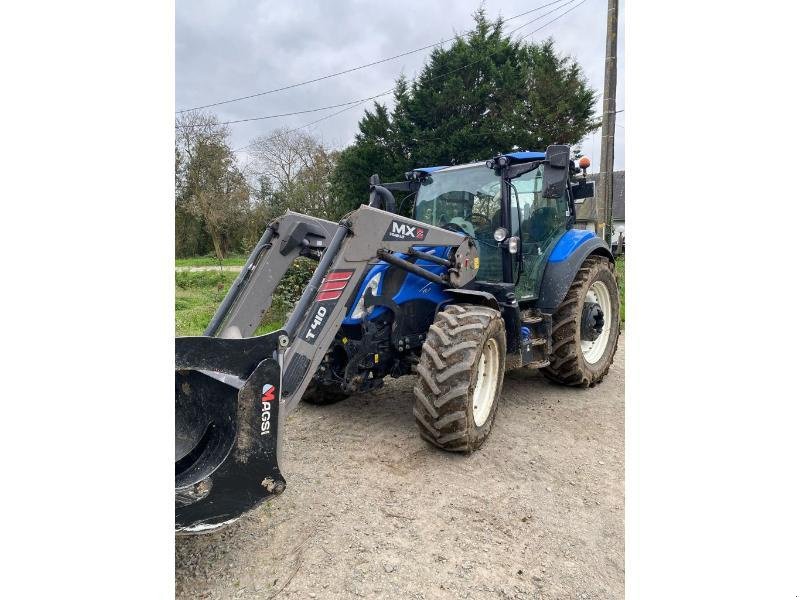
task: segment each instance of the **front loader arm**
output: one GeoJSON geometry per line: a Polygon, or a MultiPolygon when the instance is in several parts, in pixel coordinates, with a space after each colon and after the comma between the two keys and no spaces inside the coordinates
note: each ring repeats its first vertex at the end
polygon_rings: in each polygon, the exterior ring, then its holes
{"type": "Polygon", "coordinates": [[[348,234],[331,257],[330,268],[318,269],[314,276],[320,275],[319,287],[315,286],[313,279],[286,325],[290,338],[290,346],[285,353],[285,363],[283,399],[286,403],[285,414],[294,409],[306,390],[353,302],[366,271],[385,253],[408,253],[411,246],[447,246],[456,248],[452,269],[441,283],[449,287],[462,287],[474,278],[476,272],[474,259],[477,255],[477,249],[472,240],[460,234],[405,218],[369,206],[362,206],[347,217],[340,226],[347,228],[348,234]]]}
{"type": "Polygon", "coordinates": [[[302,255],[314,255],[325,251],[338,228],[337,223],[289,211],[285,215],[269,225],[246,262],[211,321],[205,332],[205,336],[232,337],[250,337],[258,327],[264,314],[270,307],[274,290],[295,259],[302,255]]]}
{"type": "MultiPolygon", "coordinates": [[[[477,249],[471,238],[363,205],[338,223],[289,212],[270,225],[210,323],[206,336],[176,338],[176,530],[201,531],[223,525],[284,490],[285,483],[278,467],[282,424],[304,394],[354,300],[366,270],[381,257],[408,252],[414,245],[454,247],[450,267],[440,283],[447,288],[461,288],[475,278],[477,249]],[[251,338],[271,303],[272,293],[291,264],[299,255],[320,258],[318,266],[282,331],[251,338]]],[[[398,267],[411,270],[416,265],[397,259],[398,267]]]]}

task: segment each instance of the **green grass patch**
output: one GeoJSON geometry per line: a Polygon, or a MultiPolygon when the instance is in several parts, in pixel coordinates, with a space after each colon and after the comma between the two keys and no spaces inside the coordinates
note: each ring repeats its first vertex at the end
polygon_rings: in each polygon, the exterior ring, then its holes
{"type": "Polygon", "coordinates": [[[234,254],[228,256],[221,262],[214,256],[201,256],[175,259],[175,267],[218,266],[243,266],[247,257],[244,255],[234,254]]]}
{"type": "Polygon", "coordinates": [[[616,273],[618,280],[618,284],[620,296],[620,317],[623,324],[625,323],[625,256],[617,258],[616,263],[616,273]]]}
{"type": "MultiPolygon", "coordinates": [[[[175,335],[180,336],[201,335],[210,321],[216,309],[222,301],[237,275],[232,272],[208,271],[199,272],[175,272],[175,335]]],[[[271,310],[265,315],[265,319],[256,331],[257,336],[280,328],[285,320],[285,312],[277,308],[275,311],[271,310]]]]}
{"type": "MultiPolygon", "coordinates": [[[[237,276],[235,272],[212,270],[193,272],[175,272],[175,332],[177,336],[202,335],[211,318],[237,276]]],[[[313,269],[313,264],[306,260],[307,264],[302,262],[290,272],[288,279],[281,283],[275,294],[274,305],[266,314],[255,334],[259,335],[279,329],[285,322],[289,306],[297,299],[305,286],[313,269]]],[[[621,257],[616,260],[616,268],[621,302],[620,317],[623,324],[625,323],[625,258],[621,257]]],[[[200,257],[196,259],[176,259],[176,266],[202,266],[202,264],[179,264],[179,260],[203,260],[207,257],[200,257]]],[[[243,264],[245,257],[239,257],[243,264]]]]}

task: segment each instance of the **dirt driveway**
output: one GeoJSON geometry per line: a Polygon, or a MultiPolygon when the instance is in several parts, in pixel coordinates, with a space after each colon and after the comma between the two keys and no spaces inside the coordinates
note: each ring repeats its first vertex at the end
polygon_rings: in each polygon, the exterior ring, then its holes
{"type": "Polygon", "coordinates": [[[271,503],[217,535],[176,538],[176,596],[180,598],[476,598],[599,599],[624,597],[624,341],[621,337],[616,360],[606,380],[594,390],[576,390],[548,384],[534,372],[512,373],[507,378],[492,435],[481,449],[469,457],[435,451],[418,437],[411,411],[413,402],[411,378],[392,381],[377,393],[355,397],[330,407],[301,406],[286,422],[283,471],[288,483],[287,491],[271,503]]]}

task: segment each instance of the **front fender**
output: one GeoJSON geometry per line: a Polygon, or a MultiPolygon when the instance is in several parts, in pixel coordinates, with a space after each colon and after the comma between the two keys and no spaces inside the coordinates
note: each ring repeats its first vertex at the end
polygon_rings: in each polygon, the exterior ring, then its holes
{"type": "Polygon", "coordinates": [[[456,302],[460,302],[485,306],[501,311],[502,310],[495,296],[487,292],[476,290],[455,289],[449,288],[443,291],[451,295],[456,302]]]}
{"type": "Polygon", "coordinates": [[[587,257],[591,255],[597,255],[602,256],[613,262],[613,254],[603,240],[590,231],[580,230],[568,230],[557,243],[550,255],[543,276],[539,297],[534,305],[543,312],[552,314],[565,297],[579,269],[587,257]]]}

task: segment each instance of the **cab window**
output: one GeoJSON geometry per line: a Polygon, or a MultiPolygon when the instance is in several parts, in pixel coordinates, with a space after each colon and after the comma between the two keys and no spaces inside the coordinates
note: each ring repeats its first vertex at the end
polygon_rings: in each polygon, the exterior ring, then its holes
{"type": "Polygon", "coordinates": [[[536,297],[546,259],[555,244],[564,232],[568,213],[568,203],[566,191],[558,198],[544,198],[542,194],[542,177],[543,166],[512,180],[511,199],[512,230],[521,240],[523,259],[523,272],[519,274],[521,297],[536,297]]]}
{"type": "Polygon", "coordinates": [[[493,238],[493,232],[500,224],[501,190],[500,178],[482,163],[463,167],[457,167],[435,172],[425,179],[417,194],[414,218],[422,222],[444,228],[462,232],[472,237],[478,242],[480,262],[477,278],[485,281],[502,282],[502,252],[493,238]]]}

